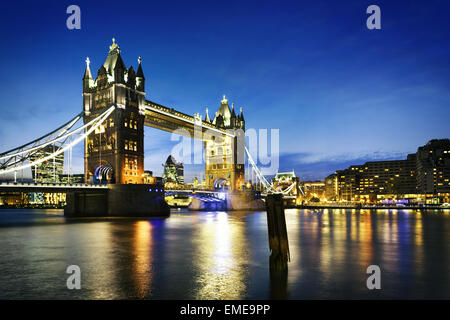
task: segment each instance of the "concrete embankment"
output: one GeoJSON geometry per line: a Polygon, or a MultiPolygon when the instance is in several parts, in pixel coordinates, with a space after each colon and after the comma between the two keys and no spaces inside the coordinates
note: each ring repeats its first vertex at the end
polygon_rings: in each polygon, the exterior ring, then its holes
{"type": "Polygon", "coordinates": [[[125,185],[117,184],[111,186],[106,190],[95,193],[88,193],[80,191],[71,192],[67,193],[67,204],[64,210],[65,216],[70,217],[166,217],[170,215],[170,208],[164,199],[164,195],[161,189],[149,188],[149,185],[129,184],[125,185]]]}

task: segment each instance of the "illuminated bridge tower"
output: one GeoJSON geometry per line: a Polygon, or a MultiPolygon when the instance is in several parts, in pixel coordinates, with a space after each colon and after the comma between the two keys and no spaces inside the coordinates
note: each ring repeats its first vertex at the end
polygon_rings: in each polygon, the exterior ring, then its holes
{"type": "Polygon", "coordinates": [[[214,119],[211,121],[208,114],[208,110],[206,110],[205,122],[210,122],[218,128],[227,130],[237,136],[233,138],[225,136],[220,139],[212,139],[205,142],[205,171],[206,187],[215,189],[225,188],[233,190],[239,190],[245,182],[245,169],[244,158],[245,136],[245,122],[242,109],[240,110],[240,114],[236,116],[233,103],[230,111],[227,98],[223,95],[219,109],[216,113],[214,119]]]}
{"type": "Polygon", "coordinates": [[[89,67],[89,57],[86,61],[87,65],[83,80],[83,96],[84,122],[86,123],[98,116],[113,105],[117,107],[101,128],[88,136],[85,142],[85,182],[127,184],[143,184],[144,162],[144,124],[145,112],[144,108],[145,96],[145,81],[140,58],[137,73],[131,66],[127,69],[120,55],[120,48],[113,40],[107,58],[98,71],[97,79],[93,79],[89,67]]]}

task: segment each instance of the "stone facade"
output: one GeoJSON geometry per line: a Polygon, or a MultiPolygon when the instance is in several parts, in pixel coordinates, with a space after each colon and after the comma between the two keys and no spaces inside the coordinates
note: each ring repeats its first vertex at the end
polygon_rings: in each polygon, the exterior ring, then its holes
{"type": "Polygon", "coordinates": [[[210,122],[218,128],[225,129],[236,137],[224,136],[212,136],[204,142],[205,156],[205,173],[206,187],[210,189],[224,189],[237,190],[241,189],[245,182],[245,166],[244,162],[245,132],[245,123],[242,108],[240,114],[236,116],[233,104],[231,111],[229,107],[228,102],[224,95],[219,108],[213,120],[211,122],[207,110],[205,121],[210,122]]]}
{"type": "Polygon", "coordinates": [[[87,123],[102,113],[111,106],[117,106],[115,110],[100,129],[89,135],[85,142],[85,182],[90,183],[99,183],[138,184],[143,183],[144,163],[144,125],[145,113],[144,109],[145,97],[145,82],[140,59],[137,74],[131,66],[127,69],[120,55],[120,47],[113,41],[106,60],[99,70],[97,77],[93,80],[89,67],[89,59],[87,59],[87,65],[83,80],[83,96],[84,122],[87,123]]]}

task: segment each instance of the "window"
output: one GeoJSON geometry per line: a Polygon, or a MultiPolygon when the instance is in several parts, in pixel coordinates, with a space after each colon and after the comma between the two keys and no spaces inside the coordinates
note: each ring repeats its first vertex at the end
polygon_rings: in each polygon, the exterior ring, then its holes
{"type": "Polygon", "coordinates": [[[137,151],[137,141],[127,140],[125,140],[124,149],[126,150],[137,151]]]}

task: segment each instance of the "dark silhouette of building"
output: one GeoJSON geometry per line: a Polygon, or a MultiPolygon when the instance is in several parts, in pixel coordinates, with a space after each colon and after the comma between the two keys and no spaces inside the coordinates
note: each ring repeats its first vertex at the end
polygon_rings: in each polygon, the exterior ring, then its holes
{"type": "Polygon", "coordinates": [[[417,177],[417,187],[419,192],[425,194],[429,194],[450,193],[450,139],[435,139],[429,141],[425,146],[419,147],[416,155],[417,177]]]}

